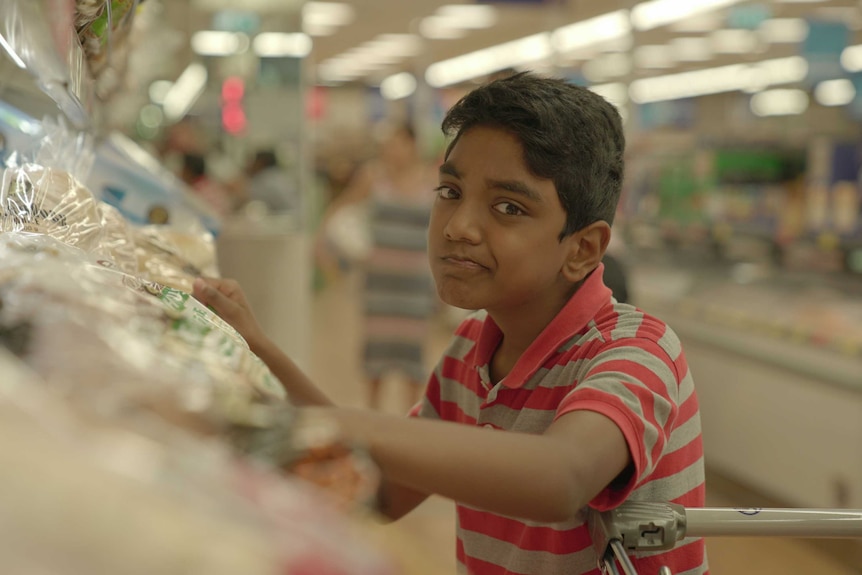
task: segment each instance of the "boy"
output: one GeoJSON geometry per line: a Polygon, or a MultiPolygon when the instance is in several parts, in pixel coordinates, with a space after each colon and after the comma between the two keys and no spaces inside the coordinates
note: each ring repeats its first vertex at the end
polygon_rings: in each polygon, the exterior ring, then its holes
{"type": "MultiPolygon", "coordinates": [[[[470,574],[598,574],[596,557],[584,520],[587,506],[606,511],[628,500],[704,505],[704,480],[698,403],[678,339],[665,324],[630,306],[616,303],[603,283],[601,260],[608,244],[623,177],[624,136],[617,110],[593,92],[558,81],[521,73],[483,86],[466,96],[448,112],[442,128],[453,139],[446,152],[429,227],[429,258],[439,297],[450,305],[476,311],[461,324],[429,381],[423,401],[407,419],[360,411],[325,408],[348,436],[368,446],[384,477],[380,504],[388,517],[399,518],[433,493],[448,497],[458,504],[458,564],[470,574]]],[[[284,384],[294,404],[326,406],[330,401],[261,333],[234,281],[197,282],[194,294],[232,323],[284,384]]],[[[664,564],[675,573],[699,574],[707,571],[703,540],[685,541],[671,551],[633,559],[640,573],[653,575],[664,564]]]]}

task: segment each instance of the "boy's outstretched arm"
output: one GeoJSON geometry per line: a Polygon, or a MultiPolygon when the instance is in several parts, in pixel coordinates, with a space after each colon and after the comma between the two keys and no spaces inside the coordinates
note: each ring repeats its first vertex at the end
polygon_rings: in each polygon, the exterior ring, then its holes
{"type": "Polygon", "coordinates": [[[193,286],[193,296],[202,303],[211,307],[223,319],[238,331],[244,338],[252,351],[264,362],[283,385],[291,402],[296,405],[311,406],[330,406],[334,403],[300,370],[298,366],[269,339],[259,325],[238,283],[229,279],[207,279],[196,279],[193,286]]]}
{"type": "Polygon", "coordinates": [[[336,409],[324,409],[326,415],[336,418],[347,436],[366,445],[388,481],[422,493],[433,493],[491,512],[533,521],[551,522],[569,520],[625,470],[630,463],[630,454],[622,432],[611,420],[595,412],[577,411],[563,415],[542,435],[505,432],[440,421],[394,417],[367,411],[336,409]]]}
{"type": "MultiPolygon", "coordinates": [[[[253,352],[265,363],[284,386],[292,403],[301,406],[332,406],[333,402],[301,371],[297,365],[270,340],[262,330],[251,309],[239,284],[235,280],[206,278],[195,280],[193,288],[193,296],[204,304],[209,306],[242,335],[253,352]]],[[[424,501],[429,496],[410,488],[384,481],[379,493],[384,514],[393,519],[400,518],[424,501]]]]}

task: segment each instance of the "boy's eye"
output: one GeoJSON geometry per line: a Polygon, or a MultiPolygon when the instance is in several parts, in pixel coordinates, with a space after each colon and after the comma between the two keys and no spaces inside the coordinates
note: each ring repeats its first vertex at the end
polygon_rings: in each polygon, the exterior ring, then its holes
{"type": "Polygon", "coordinates": [[[434,189],[437,193],[438,197],[445,199],[456,199],[460,196],[457,191],[451,187],[447,185],[442,185],[434,189]]]}
{"type": "Polygon", "coordinates": [[[525,214],[525,211],[517,205],[511,202],[499,202],[492,207],[502,214],[516,216],[525,214]]]}

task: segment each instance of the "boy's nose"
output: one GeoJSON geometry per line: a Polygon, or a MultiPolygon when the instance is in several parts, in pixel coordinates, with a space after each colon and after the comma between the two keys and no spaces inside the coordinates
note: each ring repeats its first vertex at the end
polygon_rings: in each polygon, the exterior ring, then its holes
{"type": "Polygon", "coordinates": [[[475,207],[465,202],[458,206],[451,214],[444,227],[444,235],[448,241],[462,241],[474,244],[478,243],[481,239],[481,219],[475,207]]]}

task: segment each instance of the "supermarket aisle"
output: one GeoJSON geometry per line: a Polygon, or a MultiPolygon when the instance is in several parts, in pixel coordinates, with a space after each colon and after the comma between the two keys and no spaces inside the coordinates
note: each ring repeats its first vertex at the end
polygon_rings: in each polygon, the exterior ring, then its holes
{"type": "MultiPolygon", "coordinates": [[[[314,296],[311,376],[341,405],[363,406],[364,389],[358,376],[359,318],[356,278],[348,277],[330,285],[314,296]]],[[[707,542],[712,575],[861,575],[862,569],[851,569],[802,542],[769,538],[718,538],[707,542]]],[[[404,530],[417,542],[417,546],[434,565],[427,566],[442,574],[455,573],[453,505],[443,499],[433,498],[396,525],[385,528],[404,530]]],[[[747,507],[756,504],[747,496],[708,487],[708,506],[737,506],[747,507]]],[[[429,357],[435,357],[447,340],[447,327],[438,325],[429,340],[429,357]]],[[[384,394],[384,409],[395,414],[403,402],[396,386],[390,386],[384,394]]]]}

